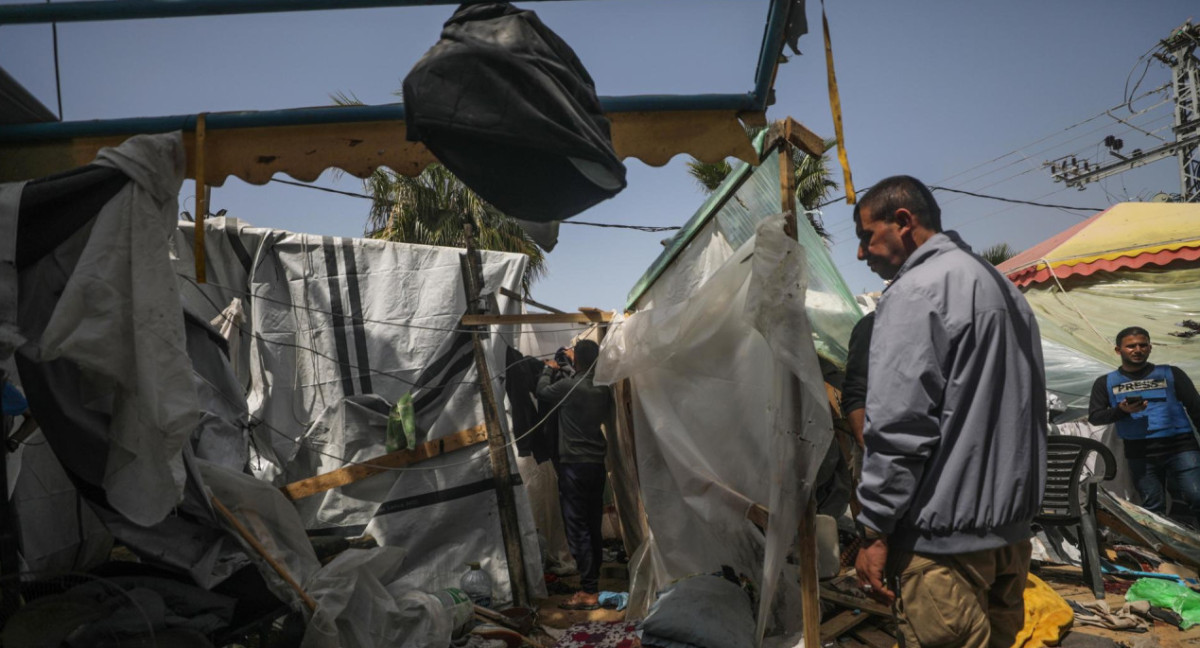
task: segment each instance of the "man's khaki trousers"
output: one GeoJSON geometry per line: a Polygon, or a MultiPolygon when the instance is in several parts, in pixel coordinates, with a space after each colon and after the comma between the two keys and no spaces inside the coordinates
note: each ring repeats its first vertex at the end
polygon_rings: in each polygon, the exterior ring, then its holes
{"type": "Polygon", "coordinates": [[[898,623],[898,638],[901,648],[963,647],[978,648],[1010,648],[1024,624],[1023,594],[1027,579],[1031,550],[1031,543],[1027,540],[997,549],[953,555],[902,554],[889,556],[888,585],[893,588],[898,575],[900,584],[894,608],[898,623]]]}

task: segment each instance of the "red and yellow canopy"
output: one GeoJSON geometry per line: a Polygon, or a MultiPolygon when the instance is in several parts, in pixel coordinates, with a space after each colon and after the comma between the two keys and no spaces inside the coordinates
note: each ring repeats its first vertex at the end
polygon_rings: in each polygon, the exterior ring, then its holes
{"type": "Polygon", "coordinates": [[[1096,272],[1164,265],[1181,260],[1200,261],[1200,203],[1120,203],[1056,235],[1000,264],[998,268],[1021,288],[1051,280],[1052,275],[1062,279],[1073,276],[1086,276],[1096,272]]]}

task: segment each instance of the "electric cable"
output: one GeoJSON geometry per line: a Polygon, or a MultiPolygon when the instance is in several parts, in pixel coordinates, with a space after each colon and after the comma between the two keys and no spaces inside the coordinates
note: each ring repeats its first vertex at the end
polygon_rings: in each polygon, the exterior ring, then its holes
{"type": "MultiPolygon", "coordinates": [[[[271,182],[326,192],[345,196],[371,200],[389,206],[396,206],[400,204],[395,201],[381,199],[371,195],[337,189],[306,183],[285,180],[277,178],[270,178],[271,182]]],[[[682,226],[653,226],[600,223],[570,220],[564,220],[559,223],[566,224],[606,228],[626,229],[654,233],[679,230],[682,226]]]]}

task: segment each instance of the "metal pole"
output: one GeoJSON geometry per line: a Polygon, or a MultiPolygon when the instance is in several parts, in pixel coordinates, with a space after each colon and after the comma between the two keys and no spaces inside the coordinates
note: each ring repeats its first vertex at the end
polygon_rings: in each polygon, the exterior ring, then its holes
{"type": "MultiPolygon", "coordinates": [[[[509,574],[515,606],[528,606],[530,602],[527,586],[520,529],[518,521],[506,441],[500,424],[498,408],[481,336],[481,327],[470,327],[477,371],[483,403],[485,423],[487,427],[489,451],[509,574]]],[[[475,246],[475,237],[472,224],[466,224],[467,251],[461,258],[464,279],[467,295],[467,314],[480,314],[483,310],[479,304],[483,281],[481,257],[475,246]]]]}

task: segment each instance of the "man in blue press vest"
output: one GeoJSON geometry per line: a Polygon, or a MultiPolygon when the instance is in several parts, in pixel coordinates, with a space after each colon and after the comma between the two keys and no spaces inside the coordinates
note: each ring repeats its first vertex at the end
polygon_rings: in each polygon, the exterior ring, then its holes
{"type": "Polygon", "coordinates": [[[1181,498],[1196,518],[1200,520],[1200,446],[1193,431],[1193,421],[1200,421],[1200,395],[1191,379],[1178,367],[1148,363],[1152,347],[1148,331],[1139,327],[1127,327],[1116,336],[1116,352],[1121,356],[1121,367],[1094,382],[1090,401],[1088,421],[1094,425],[1115,424],[1118,435],[1122,439],[1131,477],[1143,500],[1143,508],[1166,514],[1166,483],[1174,497],[1181,498]]]}

